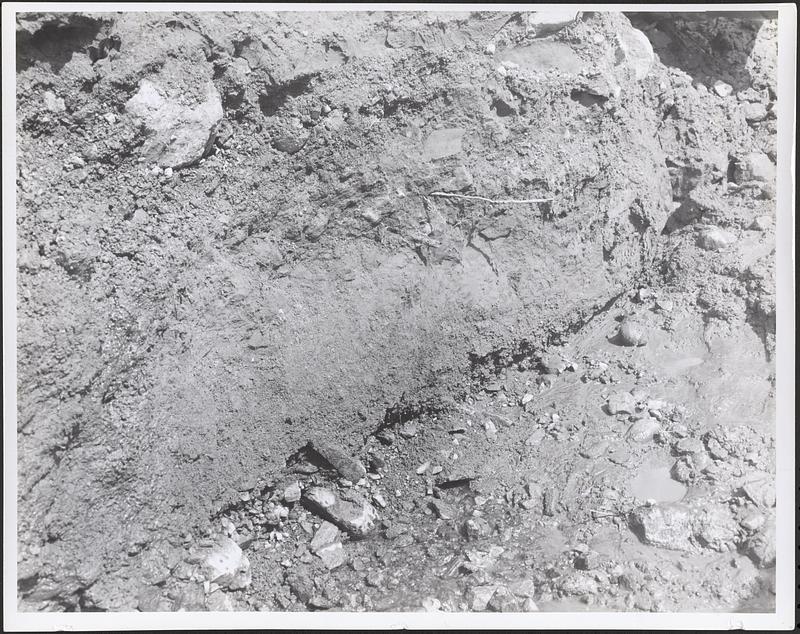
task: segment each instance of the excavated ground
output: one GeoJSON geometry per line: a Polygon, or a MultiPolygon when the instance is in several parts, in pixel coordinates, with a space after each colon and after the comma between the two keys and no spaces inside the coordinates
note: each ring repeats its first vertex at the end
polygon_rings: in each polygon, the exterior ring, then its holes
{"type": "Polygon", "coordinates": [[[23,14],[17,18],[18,464],[18,589],[23,610],[619,610],[694,611],[774,609],[774,231],[776,21],[764,16],[706,19],[688,15],[587,13],[550,24],[537,13],[223,13],[23,14]]]}

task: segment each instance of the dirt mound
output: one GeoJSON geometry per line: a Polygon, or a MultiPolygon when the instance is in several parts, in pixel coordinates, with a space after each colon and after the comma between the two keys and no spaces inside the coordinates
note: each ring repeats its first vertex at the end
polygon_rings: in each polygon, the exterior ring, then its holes
{"type": "MultiPolygon", "coordinates": [[[[653,332],[706,333],[724,342],[746,329],[748,352],[761,359],[774,345],[773,233],[774,73],[766,62],[775,29],[768,20],[752,36],[762,57],[747,57],[749,78],[703,88],[664,57],[650,30],[648,39],[621,14],[584,14],[542,24],[533,13],[204,13],[22,16],[18,18],[18,304],[20,587],[24,606],[35,609],[230,609],[241,587],[198,593],[193,566],[253,575],[248,604],[287,610],[295,599],[313,608],[347,607],[343,593],[314,586],[302,569],[284,583],[283,568],[311,567],[311,554],[295,552],[301,563],[239,552],[216,539],[222,519],[243,548],[261,539],[253,518],[296,545],[310,522],[294,499],[329,471],[307,442],[334,441],[347,454],[389,463],[386,484],[443,449],[438,476],[419,492],[442,490],[520,487],[515,470],[542,459],[525,451],[512,458],[532,432],[514,426],[528,416],[541,418],[550,400],[564,399],[547,421],[582,416],[580,395],[537,395],[521,409],[510,391],[567,372],[552,355],[574,345],[568,362],[601,376],[621,353],[610,311],[624,311],[653,332]],[[508,393],[508,408],[482,435],[451,464],[449,421],[491,410],[508,393]],[[638,286],[658,288],[658,306],[636,298],[638,286]],[[609,329],[606,353],[595,356],[600,326],[609,329]],[[393,440],[382,457],[380,434],[393,440]]],[[[510,502],[546,516],[574,513],[588,476],[574,476],[574,456],[564,443],[578,431],[569,426],[546,428],[553,445],[544,493],[527,488],[510,502]],[[562,506],[546,499],[562,487],[562,506]]],[[[386,503],[387,490],[366,496],[398,525],[426,508],[431,530],[463,515],[454,499],[433,507],[386,503]]],[[[538,596],[596,594],[604,581],[537,576],[538,596]]],[[[340,568],[340,552],[324,544],[326,567],[340,568]]],[[[494,589],[484,605],[516,605],[494,589]]],[[[337,488],[335,508],[359,507],[337,488]]],[[[489,539],[479,521],[466,538],[489,539]]],[[[738,532],[723,544],[745,543],[738,532]]]]}

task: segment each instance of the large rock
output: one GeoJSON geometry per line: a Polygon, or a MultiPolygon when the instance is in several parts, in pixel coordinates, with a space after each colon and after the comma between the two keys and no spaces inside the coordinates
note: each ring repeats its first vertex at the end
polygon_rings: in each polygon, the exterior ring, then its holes
{"type": "Polygon", "coordinates": [[[223,116],[223,111],[220,96],[214,84],[209,81],[206,85],[203,101],[192,105],[185,104],[148,79],[142,79],[138,92],[125,104],[126,111],[143,123],[148,134],[148,138],[142,150],[142,156],[149,162],[156,162],[160,167],[176,169],[187,166],[198,161],[206,154],[214,140],[216,128],[223,116]]]}

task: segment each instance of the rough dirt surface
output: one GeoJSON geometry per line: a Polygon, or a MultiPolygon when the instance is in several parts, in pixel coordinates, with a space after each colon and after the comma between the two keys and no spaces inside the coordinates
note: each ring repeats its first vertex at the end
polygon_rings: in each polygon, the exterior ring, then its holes
{"type": "Polygon", "coordinates": [[[774,230],[776,22],[761,16],[698,20],[674,14],[398,13],[28,14],[17,18],[17,120],[19,600],[23,610],[709,610],[774,609],[774,230]]]}

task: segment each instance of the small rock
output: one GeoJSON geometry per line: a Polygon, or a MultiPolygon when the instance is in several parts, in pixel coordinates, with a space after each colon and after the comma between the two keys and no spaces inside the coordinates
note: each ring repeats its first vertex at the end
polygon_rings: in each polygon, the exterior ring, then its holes
{"type": "Polygon", "coordinates": [[[536,37],[543,37],[558,32],[576,20],[578,16],[578,11],[553,9],[554,10],[536,11],[529,14],[528,19],[528,23],[534,30],[536,37]]]}
{"type": "Polygon", "coordinates": [[[765,515],[756,509],[751,508],[740,518],[739,522],[741,526],[750,532],[756,531],[764,525],[766,521],[765,515]]]}
{"type": "Polygon", "coordinates": [[[705,451],[705,447],[702,441],[696,438],[691,438],[687,437],[682,439],[676,443],[675,442],[674,449],[676,455],[686,455],[704,452],[705,451]]]}
{"type": "Polygon", "coordinates": [[[142,122],[148,135],[148,139],[142,148],[142,157],[149,162],[157,162],[160,167],[169,167],[177,169],[199,161],[210,149],[214,140],[218,124],[222,119],[224,114],[219,93],[212,81],[206,82],[204,100],[194,105],[186,105],[176,96],[168,95],[164,89],[147,79],[142,79],[136,94],[127,101],[125,107],[127,112],[142,122]]]}
{"type": "Polygon", "coordinates": [[[766,154],[759,152],[753,152],[747,154],[736,162],[734,173],[734,181],[739,184],[753,181],[771,184],[775,182],[776,168],[770,159],[766,154]]]}
{"type": "Polygon", "coordinates": [[[767,115],[767,108],[761,103],[755,102],[757,103],[746,103],[742,106],[742,110],[745,120],[752,123],[763,121],[767,115]]]}
{"type": "Polygon", "coordinates": [[[528,446],[538,446],[546,436],[546,431],[542,428],[535,430],[526,440],[524,445],[528,446]]]}
{"type": "Polygon", "coordinates": [[[522,398],[520,402],[524,407],[526,405],[534,399],[534,395],[529,393],[526,393],[522,398]]]}
{"type": "Polygon", "coordinates": [[[236,608],[231,595],[220,590],[210,593],[206,600],[206,606],[209,611],[216,612],[226,612],[235,611],[236,608]]]}
{"type": "Polygon", "coordinates": [[[603,456],[607,453],[610,443],[603,441],[592,443],[580,449],[579,454],[583,457],[589,459],[595,459],[603,456]]]}
{"type": "Polygon", "coordinates": [[[495,53],[496,49],[496,45],[492,42],[491,42],[484,47],[484,52],[489,55],[493,55],[495,53]]]}
{"type": "Polygon", "coordinates": [[[429,503],[438,517],[443,520],[451,520],[455,518],[456,514],[456,510],[450,505],[438,499],[434,499],[429,503]]]}
{"type": "Polygon", "coordinates": [[[529,579],[526,579],[512,583],[508,586],[512,593],[516,596],[525,598],[529,598],[535,596],[536,587],[533,581],[529,579]]]}
{"type": "Polygon", "coordinates": [[[66,109],[65,103],[63,98],[57,97],[52,91],[46,91],[43,96],[43,104],[46,110],[56,113],[64,112],[66,109]]]}
{"type": "Polygon", "coordinates": [[[402,425],[398,431],[398,433],[402,438],[408,439],[417,436],[417,427],[416,423],[412,422],[407,422],[402,425]]]}
{"type": "Polygon", "coordinates": [[[384,580],[384,576],[383,572],[376,570],[371,570],[367,575],[365,581],[366,585],[377,588],[383,584],[384,580]]]}
{"type": "Polygon", "coordinates": [[[538,612],[539,610],[538,606],[532,598],[526,598],[523,603],[522,608],[523,612],[538,612]]]}
{"type": "Polygon", "coordinates": [[[147,612],[164,611],[163,605],[164,601],[160,588],[153,586],[144,586],[138,596],[138,604],[137,609],[141,612],[147,612]]]}
{"type": "Polygon", "coordinates": [[[617,48],[615,54],[617,63],[625,63],[632,71],[636,81],[642,81],[649,73],[655,58],[653,47],[646,35],[641,31],[632,27],[619,31],[617,39],[617,48]]]}
{"type": "Polygon", "coordinates": [[[433,597],[426,597],[422,602],[423,609],[427,612],[435,612],[441,610],[441,602],[437,599],[433,597]]]}
{"type": "Polygon", "coordinates": [[[647,337],[645,327],[633,319],[627,318],[620,324],[618,332],[618,337],[621,344],[627,346],[643,346],[647,344],[647,337]]]}
{"type": "Polygon", "coordinates": [[[325,566],[330,570],[334,569],[342,565],[346,562],[346,556],[342,545],[340,542],[336,542],[319,549],[316,553],[320,558],[325,566]]]}
{"type": "Polygon", "coordinates": [[[423,154],[426,159],[433,160],[447,157],[462,152],[462,137],[466,131],[462,128],[447,128],[433,131],[428,137],[425,142],[423,150],[423,154]]]}
{"type": "Polygon", "coordinates": [[[650,441],[656,433],[660,431],[661,427],[657,420],[648,415],[636,421],[629,429],[627,433],[630,438],[635,442],[642,443],[650,441]]]}
{"type": "Polygon", "coordinates": [[[423,474],[429,469],[430,465],[430,461],[427,461],[422,464],[416,469],[416,473],[417,475],[421,475],[423,474]]]}
{"type": "Polygon", "coordinates": [[[302,493],[299,482],[294,482],[285,488],[283,494],[283,498],[285,502],[290,503],[294,503],[300,500],[302,493]]]}
{"type": "Polygon", "coordinates": [[[497,436],[497,429],[494,423],[490,420],[486,420],[484,423],[484,428],[486,435],[489,440],[495,440],[497,436]]]}
{"type": "Polygon", "coordinates": [[[586,574],[580,573],[573,573],[565,576],[558,583],[558,588],[563,594],[580,596],[587,595],[593,595],[597,593],[599,589],[596,581],[591,577],[586,574]]]}
{"type": "Polygon", "coordinates": [[[672,312],[674,308],[674,304],[673,300],[668,299],[664,298],[665,299],[660,299],[656,300],[656,307],[665,312],[672,312]]]}
{"type": "Polygon", "coordinates": [[[499,586],[493,594],[488,603],[488,607],[493,611],[498,612],[517,612],[520,608],[519,604],[515,596],[504,586],[499,586]]]}
{"type": "Polygon", "coordinates": [[[366,476],[366,470],[363,464],[358,460],[352,457],[340,447],[332,444],[321,441],[314,441],[312,444],[313,449],[332,466],[346,479],[356,482],[366,476]]]}
{"type": "Polygon", "coordinates": [[[393,444],[396,438],[393,431],[387,429],[383,429],[376,433],[376,438],[383,444],[388,446],[393,444]]]}
{"type": "Polygon", "coordinates": [[[363,537],[373,530],[379,517],[376,509],[368,502],[353,494],[347,494],[353,497],[349,500],[341,499],[330,490],[320,487],[310,487],[303,499],[311,508],[315,512],[355,537],[363,537]]]}
{"type": "Polygon", "coordinates": [[[729,84],[720,80],[718,80],[713,84],[713,88],[717,95],[724,98],[729,97],[733,92],[733,87],[729,84]]]}
{"type": "Polygon", "coordinates": [[[478,517],[467,519],[464,525],[464,531],[469,539],[479,539],[488,536],[491,529],[488,523],[485,519],[478,517]]]}
{"type": "Polygon", "coordinates": [[[469,603],[471,611],[485,611],[498,587],[497,585],[483,585],[481,586],[474,586],[469,589],[468,594],[469,603]]]}
{"type": "Polygon", "coordinates": [[[630,515],[629,520],[632,530],[647,544],[676,550],[693,551],[693,546],[691,540],[693,535],[692,516],[691,509],[680,503],[671,504],[647,505],[636,508],[630,515]]]}
{"type": "Polygon", "coordinates": [[[317,553],[317,551],[334,543],[338,539],[339,533],[337,526],[327,521],[324,521],[317,530],[310,544],[310,548],[312,552],[317,553]]]}
{"type": "Polygon", "coordinates": [[[233,590],[244,588],[251,583],[250,562],[239,546],[231,539],[227,537],[219,537],[206,555],[202,562],[202,571],[207,580],[220,586],[233,590]]]}
{"type": "Polygon", "coordinates": [[[772,218],[766,215],[762,215],[755,218],[750,226],[750,230],[761,231],[765,231],[769,229],[772,224],[772,218]]]}
{"type": "Polygon", "coordinates": [[[386,508],[387,504],[386,500],[385,499],[382,494],[378,493],[374,493],[372,496],[373,501],[374,501],[382,508],[386,508]]]}
{"type": "Polygon", "coordinates": [[[775,524],[774,520],[768,520],[760,531],[746,540],[743,545],[743,549],[746,555],[760,568],[769,568],[774,566],[776,559],[775,524]]]}
{"type": "Polygon", "coordinates": [[[611,415],[621,414],[634,414],[636,410],[636,400],[630,392],[624,392],[620,391],[612,394],[609,397],[606,404],[606,412],[611,415]]]}
{"type": "Polygon", "coordinates": [[[729,246],[735,242],[736,238],[732,233],[718,227],[712,227],[702,230],[698,235],[698,244],[705,250],[719,251],[729,246]]]}
{"type": "Polygon", "coordinates": [[[274,147],[278,150],[287,154],[291,155],[295,154],[304,148],[310,138],[310,134],[308,134],[303,131],[298,130],[290,132],[278,134],[272,141],[274,147]]]}

